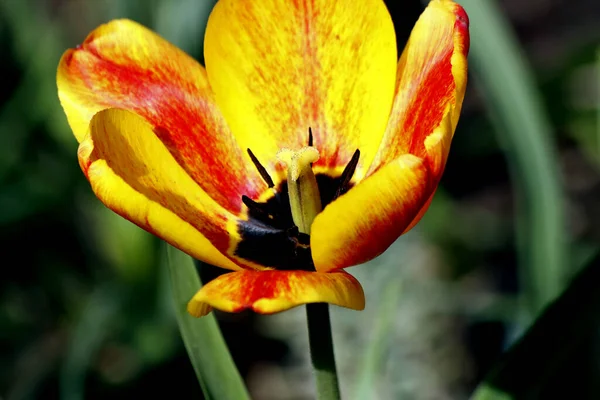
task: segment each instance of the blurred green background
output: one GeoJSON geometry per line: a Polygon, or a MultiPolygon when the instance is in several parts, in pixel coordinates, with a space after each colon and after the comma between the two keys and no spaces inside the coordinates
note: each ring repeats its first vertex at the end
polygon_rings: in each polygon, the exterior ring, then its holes
{"type": "MultiPolygon", "coordinates": [[[[464,0],[472,29],[471,75],[462,115],[443,180],[430,211],[419,227],[403,237],[380,258],[349,270],[364,284],[368,308],[362,313],[333,308],[333,325],[342,392],[349,399],[466,399],[504,352],[520,336],[548,302],[568,285],[572,276],[595,258],[600,240],[600,33],[598,0],[500,0],[464,0]]],[[[1,89],[0,94],[0,236],[3,278],[0,283],[0,400],[132,398],[167,390],[173,397],[201,398],[201,392],[179,336],[172,306],[162,242],[105,209],[92,193],[79,168],[76,156],[77,147],[57,98],[55,76],[61,52],[80,43],[94,27],[113,18],[128,17],[149,26],[201,61],[205,21],[214,3],[210,0],[0,0],[1,89]]],[[[314,397],[303,310],[299,309],[273,316],[216,314],[233,356],[255,400],[309,399],[314,397]]],[[[420,0],[388,1],[401,48],[422,9],[420,0]]],[[[580,389],[578,398],[595,398],[592,386],[580,389]]],[[[600,353],[597,347],[585,347],[593,364],[600,353]]],[[[217,271],[202,266],[202,276],[208,280],[217,271]]],[[[570,367],[589,371],[578,359],[570,367]]],[[[572,324],[566,317],[559,324],[572,324]]]]}

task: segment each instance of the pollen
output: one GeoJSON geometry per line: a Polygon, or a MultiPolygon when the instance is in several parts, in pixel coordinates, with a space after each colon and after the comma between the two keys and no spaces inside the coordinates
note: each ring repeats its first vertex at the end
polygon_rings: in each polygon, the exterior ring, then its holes
{"type": "Polygon", "coordinates": [[[300,176],[308,170],[312,171],[311,164],[319,159],[319,153],[317,149],[313,147],[306,146],[297,151],[286,148],[281,149],[276,155],[277,159],[285,164],[288,168],[288,178],[296,182],[300,177],[300,176]]]}

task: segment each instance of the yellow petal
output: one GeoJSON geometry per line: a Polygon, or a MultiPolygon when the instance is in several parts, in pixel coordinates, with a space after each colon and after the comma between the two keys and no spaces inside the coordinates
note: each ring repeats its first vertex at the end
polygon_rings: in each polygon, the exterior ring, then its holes
{"type": "Polygon", "coordinates": [[[458,121],[464,96],[467,78],[467,56],[469,44],[468,18],[461,6],[449,0],[432,0],[417,22],[398,64],[396,95],[388,127],[376,160],[371,167],[371,172],[402,154],[409,153],[425,158],[430,165],[431,173],[439,180],[446,160],[450,142],[458,121]],[[439,153],[431,157],[426,149],[439,153]],[[441,137],[430,138],[434,131],[441,137]],[[443,130],[437,129],[444,124],[443,130]],[[443,144],[443,148],[435,147],[443,144]]]}
{"type": "Polygon", "coordinates": [[[389,14],[382,0],[302,0],[291,1],[269,0],[219,0],[209,19],[205,41],[206,68],[219,105],[239,143],[252,149],[261,161],[273,169],[281,170],[274,157],[280,148],[298,149],[307,145],[309,126],[314,133],[314,145],[322,155],[315,165],[341,171],[356,149],[361,150],[361,159],[355,175],[356,180],[362,177],[374,156],[386,126],[393,98],[397,56],[394,29],[389,14]]]}
{"type": "Polygon", "coordinates": [[[88,131],[90,121],[97,112],[109,108],[127,109],[143,117],[154,126],[154,134],[162,141],[175,159],[202,188],[227,209],[238,214],[242,208],[241,194],[257,197],[267,187],[253,167],[244,149],[240,149],[215,103],[204,68],[192,58],[145,27],[128,20],[115,20],[99,27],[88,35],[83,44],[74,49],[67,50],[61,59],[57,73],[58,94],[70,125],[78,141],[82,141],[88,131]]]}
{"type": "Polygon", "coordinates": [[[314,220],[311,230],[311,245],[313,260],[317,271],[324,272],[354,265],[368,261],[382,253],[402,234],[415,218],[432,193],[433,188],[428,178],[428,170],[422,159],[407,154],[399,157],[386,165],[328,205],[314,220]]]}
{"type": "Polygon", "coordinates": [[[228,312],[239,312],[249,308],[260,314],[270,314],[286,310],[302,304],[325,302],[357,310],[364,310],[365,302],[364,293],[359,282],[348,273],[341,271],[330,273],[324,273],[293,270],[295,271],[241,271],[224,274],[202,287],[188,304],[188,312],[192,315],[198,317],[205,315],[213,308],[228,312]]]}
{"type": "Polygon", "coordinates": [[[96,195],[107,207],[146,230],[160,237],[174,246],[198,259],[214,265],[233,270],[242,269],[226,256],[230,243],[229,229],[235,229],[235,218],[205,193],[175,160],[164,145],[156,136],[151,125],[141,117],[129,111],[114,109],[107,109],[96,114],[91,121],[89,134],[81,142],[78,154],[80,164],[96,195]]]}

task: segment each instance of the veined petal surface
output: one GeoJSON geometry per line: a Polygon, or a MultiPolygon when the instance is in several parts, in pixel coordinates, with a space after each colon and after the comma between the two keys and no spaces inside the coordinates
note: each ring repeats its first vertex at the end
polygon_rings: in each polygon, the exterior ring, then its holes
{"type": "Polygon", "coordinates": [[[202,287],[188,304],[188,312],[192,315],[198,317],[205,315],[213,308],[228,312],[239,312],[246,309],[250,309],[260,314],[270,314],[286,310],[299,305],[310,303],[324,302],[358,310],[364,309],[365,301],[363,290],[359,282],[349,274],[343,271],[324,273],[294,270],[295,271],[254,271],[246,270],[222,275],[202,287]]]}
{"type": "Polygon", "coordinates": [[[311,245],[313,260],[317,271],[322,272],[348,267],[370,260],[382,253],[400,236],[416,217],[432,192],[432,188],[427,167],[424,160],[409,154],[397,158],[366,178],[346,193],[331,203],[315,218],[311,230],[311,245]]]}
{"type": "Polygon", "coordinates": [[[79,162],[97,197],[110,209],[196,258],[205,262],[231,270],[242,269],[226,256],[230,243],[229,229],[235,229],[235,218],[202,190],[176,161],[166,147],[155,134],[152,125],[139,115],[126,110],[109,109],[98,112],[92,119],[89,134],[83,138],[78,151],[79,162]]]}
{"type": "Polygon", "coordinates": [[[361,150],[361,158],[355,176],[356,181],[364,175],[377,150],[386,126],[393,99],[397,57],[394,28],[389,14],[382,0],[289,0],[219,0],[209,18],[205,40],[206,69],[218,104],[240,144],[253,150],[261,161],[271,170],[277,169],[282,177],[282,166],[275,161],[275,154],[283,147],[298,149],[307,145],[309,126],[314,133],[314,144],[321,156],[315,166],[339,172],[350,159],[357,148],[361,150]]]}
{"type": "Polygon", "coordinates": [[[266,187],[252,166],[246,152],[238,146],[217,106],[203,67],[185,53],[143,26],[128,20],[115,20],[99,27],[91,33],[79,47],[66,51],[59,64],[57,78],[59,97],[71,127],[78,141],[83,141],[93,115],[106,108],[118,108],[130,110],[140,115],[153,125],[154,134],[161,140],[175,159],[204,191],[208,193],[227,209],[236,213],[242,209],[241,194],[256,196],[266,187]]]}
{"type": "Polygon", "coordinates": [[[416,225],[429,207],[445,165],[452,137],[457,124],[465,91],[467,75],[467,54],[469,45],[468,18],[461,6],[449,0],[432,0],[416,24],[398,64],[396,94],[386,133],[366,179],[329,205],[315,220],[312,228],[311,245],[314,262],[318,271],[326,271],[358,264],[372,259],[389,247],[393,241],[416,225]]]}
{"type": "Polygon", "coordinates": [[[371,168],[371,173],[402,154],[410,153],[427,159],[432,174],[438,180],[442,173],[449,149],[449,145],[458,121],[466,86],[467,74],[467,56],[469,45],[468,18],[461,6],[449,0],[432,0],[415,25],[398,65],[396,93],[390,118],[380,150],[371,168]]]}

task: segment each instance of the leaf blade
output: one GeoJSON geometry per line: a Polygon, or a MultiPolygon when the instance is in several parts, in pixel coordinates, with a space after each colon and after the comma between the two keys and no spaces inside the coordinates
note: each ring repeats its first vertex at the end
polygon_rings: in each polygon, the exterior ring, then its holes
{"type": "Polygon", "coordinates": [[[241,400],[250,399],[248,392],[230,354],[215,318],[212,313],[201,318],[195,318],[187,313],[187,303],[201,286],[199,278],[192,258],[174,247],[167,245],[167,260],[177,321],[189,357],[206,399],[223,400],[241,400]]]}

